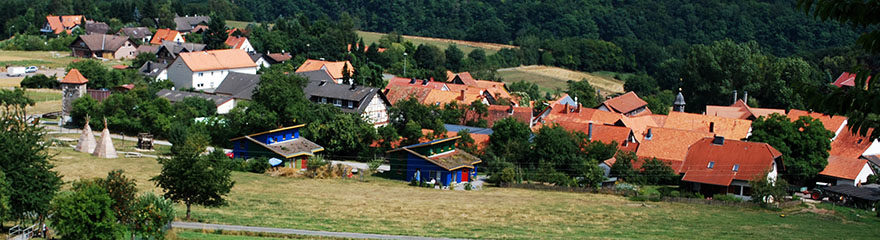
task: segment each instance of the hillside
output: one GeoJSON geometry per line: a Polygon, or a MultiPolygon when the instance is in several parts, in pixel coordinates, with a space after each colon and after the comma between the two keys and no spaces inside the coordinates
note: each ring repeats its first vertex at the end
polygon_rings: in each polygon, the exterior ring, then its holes
{"type": "Polygon", "coordinates": [[[623,93],[623,81],[609,77],[601,75],[569,70],[557,67],[534,65],[511,68],[506,68],[497,70],[497,74],[507,83],[522,81],[532,82],[538,85],[541,91],[552,93],[558,89],[563,91],[567,89],[566,82],[570,80],[575,81],[579,81],[585,79],[594,87],[600,90],[605,94],[614,93],[623,93]]]}

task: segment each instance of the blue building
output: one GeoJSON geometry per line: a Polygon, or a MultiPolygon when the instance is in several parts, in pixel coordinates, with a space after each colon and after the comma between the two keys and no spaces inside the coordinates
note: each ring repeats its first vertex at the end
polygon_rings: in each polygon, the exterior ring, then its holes
{"type": "Polygon", "coordinates": [[[481,162],[479,158],[459,149],[454,146],[460,137],[456,137],[441,139],[432,141],[403,147],[389,151],[391,168],[392,175],[396,178],[411,181],[415,179],[428,182],[434,179],[439,185],[448,186],[453,183],[467,182],[475,177],[477,173],[477,164],[481,162]]]}
{"type": "Polygon", "coordinates": [[[281,128],[231,139],[230,140],[233,144],[233,150],[234,158],[241,158],[248,159],[258,157],[276,158],[284,160],[288,167],[300,169],[305,169],[307,165],[307,159],[325,148],[301,136],[299,131],[305,124],[294,126],[281,128]]]}

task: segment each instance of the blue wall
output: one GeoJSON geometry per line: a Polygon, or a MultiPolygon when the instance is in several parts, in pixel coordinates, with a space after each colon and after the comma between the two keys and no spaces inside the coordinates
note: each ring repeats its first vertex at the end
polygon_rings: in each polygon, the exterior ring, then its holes
{"type": "MultiPolygon", "coordinates": [[[[458,169],[451,171],[447,170],[410,153],[407,153],[407,158],[405,179],[407,182],[411,182],[415,176],[417,169],[420,173],[420,179],[417,181],[429,181],[437,176],[429,174],[433,171],[439,172],[442,177],[438,182],[447,187],[454,179],[457,183],[462,181],[462,174],[464,174],[463,169],[458,169]]],[[[476,165],[474,169],[470,169],[470,175],[467,179],[472,179],[476,174],[476,165]]]]}
{"type": "Polygon", "coordinates": [[[300,137],[299,130],[298,128],[294,129],[291,129],[275,132],[263,134],[262,135],[252,136],[252,138],[262,143],[267,144],[292,140],[300,137]]]}

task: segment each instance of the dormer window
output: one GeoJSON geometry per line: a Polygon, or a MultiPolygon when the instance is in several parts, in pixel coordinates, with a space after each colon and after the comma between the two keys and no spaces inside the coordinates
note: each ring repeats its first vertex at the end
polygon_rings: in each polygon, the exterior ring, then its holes
{"type": "Polygon", "coordinates": [[[739,164],[735,164],[732,169],[733,172],[737,172],[739,169],[739,164]]]}
{"type": "Polygon", "coordinates": [[[708,164],[707,168],[709,169],[713,169],[715,164],[714,161],[710,161],[708,164]]]}

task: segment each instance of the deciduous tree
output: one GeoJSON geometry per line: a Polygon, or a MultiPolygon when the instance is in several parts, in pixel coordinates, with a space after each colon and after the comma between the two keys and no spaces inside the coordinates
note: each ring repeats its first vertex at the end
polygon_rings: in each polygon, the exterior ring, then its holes
{"type": "Polygon", "coordinates": [[[803,184],[814,177],[826,167],[830,148],[830,139],[835,135],[824,127],[820,120],[805,116],[793,121],[783,115],[773,114],[768,117],[760,117],[752,123],[752,133],[750,141],[767,143],[782,153],[785,161],[785,170],[781,176],[797,184],[803,184]]]}
{"type": "Polygon", "coordinates": [[[191,219],[191,205],[195,204],[210,207],[222,206],[226,203],[224,196],[229,193],[234,184],[230,177],[230,172],[223,158],[227,157],[221,152],[217,152],[207,155],[201,155],[207,144],[207,138],[191,137],[186,140],[183,147],[169,158],[159,158],[158,162],[163,166],[159,175],[150,179],[163,189],[164,197],[176,202],[183,202],[186,206],[186,218],[191,219]]]}

